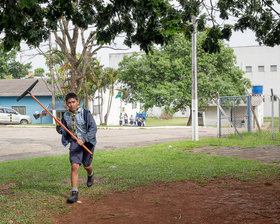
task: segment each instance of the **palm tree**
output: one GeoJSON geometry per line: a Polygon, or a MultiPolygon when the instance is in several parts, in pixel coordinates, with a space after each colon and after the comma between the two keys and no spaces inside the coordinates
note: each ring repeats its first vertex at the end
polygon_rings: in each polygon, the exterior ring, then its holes
{"type": "Polygon", "coordinates": [[[119,75],[118,70],[116,70],[112,68],[105,68],[103,74],[106,80],[106,89],[107,87],[109,91],[109,95],[106,115],[106,118],[104,122],[106,126],[107,124],[108,118],[109,116],[112,103],[112,100],[114,95],[115,83],[117,82],[119,75]]]}

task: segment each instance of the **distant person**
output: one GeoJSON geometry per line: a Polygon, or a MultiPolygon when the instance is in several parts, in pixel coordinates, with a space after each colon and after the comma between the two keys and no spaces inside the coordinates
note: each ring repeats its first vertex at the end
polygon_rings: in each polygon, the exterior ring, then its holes
{"type": "Polygon", "coordinates": [[[142,122],[142,120],[140,116],[141,115],[138,115],[137,120],[137,125],[140,126],[141,126],[142,122]]]}
{"type": "Polygon", "coordinates": [[[124,115],[124,126],[128,126],[128,116],[126,112],[124,115]]]}
{"type": "Polygon", "coordinates": [[[141,123],[142,126],[145,126],[145,118],[146,117],[142,116],[141,123]]]}
{"type": "Polygon", "coordinates": [[[104,122],[107,126],[107,112],[104,117],[104,122]]]}
{"type": "Polygon", "coordinates": [[[122,113],[120,113],[119,120],[119,125],[122,126],[123,122],[123,117],[122,113]]]}
{"type": "Polygon", "coordinates": [[[130,125],[133,126],[134,120],[134,118],[132,114],[129,120],[130,120],[130,125]]]}

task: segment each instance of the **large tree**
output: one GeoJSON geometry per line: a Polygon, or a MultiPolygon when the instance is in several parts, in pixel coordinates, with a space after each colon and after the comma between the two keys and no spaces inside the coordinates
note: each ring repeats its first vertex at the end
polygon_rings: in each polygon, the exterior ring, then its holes
{"type": "Polygon", "coordinates": [[[32,67],[31,64],[32,63],[24,64],[22,63],[17,61],[16,58],[17,51],[15,50],[13,50],[9,52],[4,52],[4,51],[0,49],[0,79],[4,79],[11,78],[18,79],[27,75],[32,67]]]}
{"type": "MultiPolygon", "coordinates": [[[[60,49],[59,49],[65,56],[71,68],[70,72],[70,81],[71,79],[70,91],[77,93],[80,91],[82,84],[88,73],[93,74],[94,70],[99,69],[101,67],[93,64],[97,60],[93,57],[96,53],[96,52],[102,48],[102,45],[98,45],[96,42],[96,36],[94,31],[89,32],[89,34],[85,35],[84,29],[79,27],[78,25],[71,26],[71,21],[69,21],[63,16],[59,21],[60,32],[54,32],[56,42],[60,49]],[[81,48],[79,51],[79,40],[81,43],[81,48]]],[[[77,8],[77,6],[73,5],[73,8],[77,8]]]]}
{"type": "Polygon", "coordinates": [[[85,29],[90,25],[96,26],[96,33],[99,43],[108,43],[121,33],[126,33],[126,38],[125,43],[129,46],[132,44],[139,44],[145,51],[149,50],[153,43],[160,44],[166,43],[171,39],[173,35],[179,31],[184,31],[185,35],[189,36],[193,29],[191,21],[192,16],[198,17],[199,29],[202,30],[207,29],[207,37],[204,41],[204,48],[213,52],[218,49],[218,39],[228,39],[231,35],[232,30],[242,30],[250,29],[255,32],[257,40],[261,43],[271,46],[280,43],[279,31],[280,27],[279,12],[279,0],[210,0],[206,1],[202,0],[179,0],[175,1],[163,0],[143,0],[139,1],[131,0],[115,0],[109,1],[95,0],[4,0],[0,2],[0,31],[3,37],[2,44],[8,50],[19,45],[21,41],[25,41],[28,45],[38,46],[39,43],[47,39],[50,32],[57,30],[58,26],[57,21],[63,16],[69,21],[78,26],[85,29]],[[232,22],[228,21],[231,16],[232,22]],[[74,3],[77,7],[72,7],[74,3]]]}
{"type": "MultiPolygon", "coordinates": [[[[185,111],[187,107],[191,105],[192,96],[191,95],[192,82],[191,73],[191,41],[187,40],[183,34],[178,34],[172,42],[158,50],[154,49],[152,54],[135,54],[129,57],[125,57],[120,64],[120,79],[125,85],[125,89],[128,95],[125,100],[132,102],[139,101],[144,104],[145,110],[154,106],[164,106],[171,109],[175,112],[180,110],[185,111]]],[[[207,53],[202,47],[205,38],[207,38],[205,34],[200,34],[198,40],[197,60],[198,72],[198,108],[203,109],[213,101],[218,95],[222,96],[229,95],[241,95],[246,94],[246,90],[250,85],[250,81],[243,77],[243,73],[239,68],[235,66],[235,58],[232,48],[228,47],[221,41],[219,43],[220,52],[214,53],[207,53]]]]}

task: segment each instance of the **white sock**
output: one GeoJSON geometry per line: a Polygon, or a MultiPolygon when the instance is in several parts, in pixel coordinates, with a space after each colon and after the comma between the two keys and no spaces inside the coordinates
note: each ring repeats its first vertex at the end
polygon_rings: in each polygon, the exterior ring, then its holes
{"type": "Polygon", "coordinates": [[[78,187],[72,187],[72,193],[74,191],[78,192],[78,187]]]}

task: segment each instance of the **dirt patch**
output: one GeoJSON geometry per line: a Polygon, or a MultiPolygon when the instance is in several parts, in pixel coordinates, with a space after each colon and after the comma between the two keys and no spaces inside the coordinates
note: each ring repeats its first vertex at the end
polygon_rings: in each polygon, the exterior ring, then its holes
{"type": "Polygon", "coordinates": [[[207,146],[199,148],[193,148],[184,150],[184,151],[189,152],[204,154],[217,155],[227,156],[253,160],[268,163],[273,163],[280,164],[280,146],[278,146],[274,145],[274,146],[269,145],[267,146],[259,146],[252,148],[245,147],[243,146],[231,146],[227,147],[211,146],[207,146]]]}
{"type": "Polygon", "coordinates": [[[164,223],[257,223],[280,223],[280,180],[266,182],[268,181],[261,180],[249,182],[245,182],[229,179],[222,179],[210,182],[207,186],[201,186],[196,183],[188,181],[168,183],[158,183],[151,186],[139,187],[130,192],[114,193],[111,195],[102,197],[98,200],[95,198],[80,198],[82,204],[77,203],[70,205],[72,208],[70,213],[58,215],[52,218],[53,223],[87,223],[108,224],[123,223],[121,224],[164,223]]]}
{"type": "Polygon", "coordinates": [[[0,183],[0,196],[3,195],[10,195],[12,192],[11,188],[14,186],[15,186],[16,183],[10,183],[6,185],[1,185],[0,183]]]}

